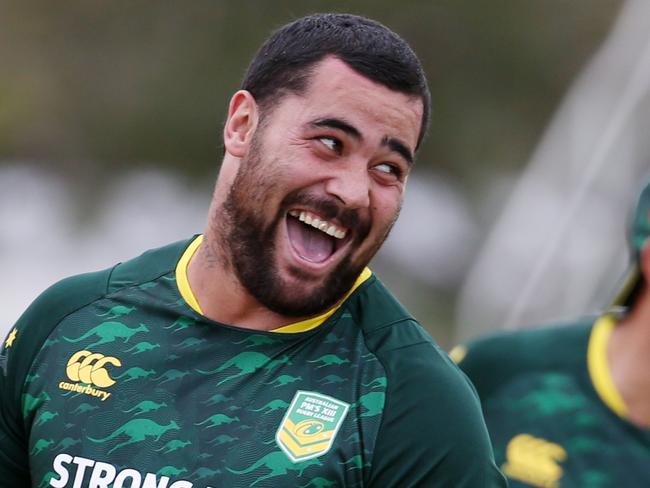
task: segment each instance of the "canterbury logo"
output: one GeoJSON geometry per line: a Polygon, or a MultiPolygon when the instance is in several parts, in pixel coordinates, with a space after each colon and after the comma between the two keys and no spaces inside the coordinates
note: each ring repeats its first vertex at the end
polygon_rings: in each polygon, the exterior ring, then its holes
{"type": "Polygon", "coordinates": [[[117,358],[85,350],[81,350],[73,354],[68,361],[66,369],[66,373],[69,379],[76,383],[69,383],[63,382],[59,383],[59,388],[64,390],[87,394],[92,396],[101,397],[102,401],[106,400],[112,394],[92,387],[106,388],[113,385],[117,382],[110,376],[108,371],[105,366],[110,365],[117,367],[122,366],[121,361],[117,358]],[[78,383],[83,383],[88,386],[79,385],[78,383]]]}
{"type": "Polygon", "coordinates": [[[117,366],[121,366],[120,360],[114,357],[108,356],[98,353],[92,353],[89,351],[83,350],[72,355],[67,364],[66,373],[70,380],[90,384],[104,388],[115,384],[115,381],[110,377],[108,372],[103,365],[110,364],[117,366]]]}
{"type": "Polygon", "coordinates": [[[522,481],[533,486],[543,488],[558,488],[558,483],[563,474],[563,470],[559,463],[567,459],[566,450],[558,444],[526,434],[520,434],[511,439],[506,448],[506,455],[507,461],[501,467],[505,475],[512,479],[522,481]]]}

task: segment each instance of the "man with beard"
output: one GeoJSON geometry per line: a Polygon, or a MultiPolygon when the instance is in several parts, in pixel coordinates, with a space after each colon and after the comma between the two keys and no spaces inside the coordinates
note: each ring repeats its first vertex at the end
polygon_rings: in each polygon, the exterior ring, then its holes
{"type": "Polygon", "coordinates": [[[479,487],[506,486],[495,465],[477,399],[470,384],[366,266],[388,234],[400,210],[406,180],[427,125],[430,95],[420,63],[405,41],[379,23],[352,15],[324,14],[299,19],[274,33],[256,55],[239,90],[231,99],[224,131],[225,151],[204,234],[148,253],[108,270],[67,279],[50,288],[27,310],[7,337],[2,352],[0,446],[0,478],[10,486],[170,487],[329,486],[417,487],[432,486],[479,487]]]}
{"type": "Polygon", "coordinates": [[[650,276],[650,184],[649,178],[638,199],[631,223],[629,238],[632,266],[613,304],[604,313],[528,330],[496,333],[456,348],[450,353],[473,381],[479,393],[498,462],[512,487],[524,488],[558,486],[563,488],[650,487],[650,377],[647,372],[650,361],[650,292],[647,282],[650,276]]]}

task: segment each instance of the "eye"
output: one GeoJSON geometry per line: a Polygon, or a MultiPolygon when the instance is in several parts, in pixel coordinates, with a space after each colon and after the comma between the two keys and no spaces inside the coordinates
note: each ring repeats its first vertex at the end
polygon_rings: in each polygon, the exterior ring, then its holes
{"type": "Polygon", "coordinates": [[[395,177],[396,179],[400,179],[403,173],[402,169],[398,166],[394,164],[388,163],[382,163],[375,166],[374,168],[382,173],[395,177]]]}
{"type": "Polygon", "coordinates": [[[319,141],[330,150],[339,153],[342,151],[342,144],[340,140],[334,137],[330,136],[324,136],[316,138],[319,141]]]}

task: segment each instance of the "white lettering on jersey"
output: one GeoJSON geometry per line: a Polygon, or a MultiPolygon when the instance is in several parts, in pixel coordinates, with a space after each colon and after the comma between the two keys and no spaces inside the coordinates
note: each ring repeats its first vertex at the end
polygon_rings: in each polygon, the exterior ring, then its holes
{"type": "Polygon", "coordinates": [[[145,477],[144,484],[143,482],[142,488],[167,488],[167,486],[169,479],[168,477],[162,476],[160,482],[157,482],[156,475],[151,473],[147,473],[145,477]]]}
{"type": "Polygon", "coordinates": [[[49,482],[50,486],[57,488],[67,488],[71,474],[75,474],[72,488],[81,488],[85,486],[89,488],[109,488],[112,482],[112,488],[192,488],[194,483],[184,480],[178,480],[169,485],[170,478],[166,476],[158,476],[154,473],[145,473],[144,476],[136,470],[129,468],[122,469],[118,472],[114,465],[78,456],[74,457],[66,453],[61,453],[56,456],[53,462],[53,469],[59,479],[52,477],[49,482]],[[88,485],[84,484],[84,479],[88,468],[92,468],[88,485]]]}
{"type": "Polygon", "coordinates": [[[100,462],[96,462],[94,469],[93,469],[88,488],[109,488],[109,484],[115,479],[116,473],[116,469],[113,465],[106,463],[100,462]]]}
{"type": "Polygon", "coordinates": [[[67,470],[63,465],[72,463],[73,457],[67,454],[63,453],[56,456],[53,463],[53,468],[55,472],[60,478],[57,480],[53,478],[50,481],[50,486],[57,488],[61,488],[65,487],[69,478],[69,474],[67,470]]]}
{"type": "Polygon", "coordinates": [[[73,486],[73,488],[82,488],[83,479],[84,477],[86,468],[93,466],[95,462],[94,460],[76,456],[72,462],[78,465],[78,467],[73,486]]]}

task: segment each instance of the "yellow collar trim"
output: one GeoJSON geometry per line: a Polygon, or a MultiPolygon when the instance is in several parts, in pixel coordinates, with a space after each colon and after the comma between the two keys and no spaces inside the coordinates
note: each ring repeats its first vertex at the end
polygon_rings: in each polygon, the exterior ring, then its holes
{"type": "Polygon", "coordinates": [[[203,241],[203,235],[200,235],[191,242],[181,257],[176,268],[176,278],[177,286],[182,297],[191,308],[199,314],[203,315],[203,312],[190,286],[187,271],[190,262],[196,251],[203,241]]]}
{"type": "MultiPolygon", "coordinates": [[[[187,273],[187,269],[192,258],[196,251],[203,241],[203,234],[192,241],[181,257],[176,268],[176,280],[178,289],[182,297],[191,308],[199,314],[204,315],[202,310],[190,286],[187,273]]],[[[315,328],[323,323],[334,314],[353,292],[363,283],[372,276],[371,270],[366,267],[362,272],[351,289],[336,306],[321,315],[292,324],[280,327],[273,330],[270,332],[283,333],[291,333],[304,332],[315,328]]]]}
{"type": "Polygon", "coordinates": [[[606,405],[620,417],[625,418],[628,416],[628,410],[621,395],[617,389],[610,373],[610,369],[607,357],[607,345],[611,334],[615,326],[615,318],[611,315],[604,315],[597,320],[592,329],[589,341],[587,357],[588,367],[590,377],[596,391],[606,405]]]}
{"type": "Polygon", "coordinates": [[[323,323],[334,314],[353,292],[363,283],[373,275],[370,269],[366,267],[359,276],[351,289],[336,306],[323,314],[297,323],[291,324],[272,330],[272,332],[281,333],[289,333],[304,332],[315,328],[323,323]]]}

